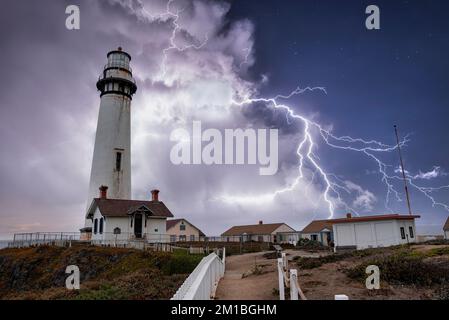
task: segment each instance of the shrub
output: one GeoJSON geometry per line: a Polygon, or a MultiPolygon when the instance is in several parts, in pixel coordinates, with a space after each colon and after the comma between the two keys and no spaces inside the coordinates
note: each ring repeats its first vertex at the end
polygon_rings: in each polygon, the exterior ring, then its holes
{"type": "Polygon", "coordinates": [[[173,252],[173,253],[170,259],[162,266],[162,270],[166,275],[181,274],[187,274],[192,272],[196,267],[205,255],[190,255],[187,251],[181,250],[177,250],[173,252]]]}
{"type": "Polygon", "coordinates": [[[304,250],[327,250],[330,248],[323,245],[319,242],[314,240],[312,240],[305,238],[301,238],[297,243],[297,247],[304,250]]]}
{"type": "Polygon", "coordinates": [[[440,284],[449,281],[449,269],[447,263],[438,263],[430,261],[426,261],[422,256],[416,255],[411,255],[403,252],[386,256],[377,257],[366,262],[362,263],[355,267],[345,270],[345,273],[351,278],[363,280],[367,277],[365,270],[368,265],[375,265],[379,267],[381,279],[393,284],[408,284],[425,286],[429,286],[435,284],[440,284]]]}
{"type": "Polygon", "coordinates": [[[310,257],[298,257],[296,260],[297,266],[303,269],[313,269],[319,267],[324,264],[340,261],[349,257],[352,257],[353,254],[349,252],[345,253],[333,254],[330,255],[319,257],[314,258],[310,257]]]}

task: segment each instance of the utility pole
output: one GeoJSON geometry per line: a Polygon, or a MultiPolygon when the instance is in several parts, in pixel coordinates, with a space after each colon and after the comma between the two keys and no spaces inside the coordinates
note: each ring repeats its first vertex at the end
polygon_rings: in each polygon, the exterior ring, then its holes
{"type": "Polygon", "coordinates": [[[412,215],[411,207],[410,202],[410,198],[408,190],[407,180],[406,178],[403,160],[400,146],[400,142],[399,137],[398,130],[396,125],[394,125],[395,132],[396,136],[398,150],[399,154],[400,162],[405,189],[406,196],[408,209],[409,211],[409,215],[412,215]]]}

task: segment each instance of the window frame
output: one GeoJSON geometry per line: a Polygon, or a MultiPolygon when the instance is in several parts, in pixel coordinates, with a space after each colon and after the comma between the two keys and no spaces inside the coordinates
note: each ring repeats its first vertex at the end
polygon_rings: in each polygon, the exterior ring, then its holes
{"type": "Polygon", "coordinates": [[[123,157],[123,153],[121,151],[117,151],[114,153],[116,153],[115,170],[117,172],[121,172],[122,170],[123,157]]]}
{"type": "Polygon", "coordinates": [[[414,238],[414,231],[413,226],[409,226],[409,232],[410,238],[414,238]]]}
{"type": "Polygon", "coordinates": [[[97,234],[98,232],[98,218],[94,219],[94,234],[97,234]]]}
{"type": "Polygon", "coordinates": [[[400,229],[401,239],[404,240],[406,239],[405,228],[406,227],[400,227],[400,229]]]}

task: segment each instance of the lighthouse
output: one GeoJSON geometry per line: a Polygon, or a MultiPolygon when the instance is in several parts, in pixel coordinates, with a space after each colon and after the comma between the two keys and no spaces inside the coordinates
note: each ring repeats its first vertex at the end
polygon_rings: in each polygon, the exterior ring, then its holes
{"type": "MultiPolygon", "coordinates": [[[[130,127],[131,105],[132,98],[137,89],[130,65],[131,56],[120,48],[107,53],[107,62],[97,83],[97,89],[99,90],[101,99],[99,112],[90,179],[87,203],[88,209],[94,198],[99,198],[99,186],[108,186],[108,197],[116,199],[131,199],[131,131],[130,127]]],[[[92,222],[86,219],[86,227],[90,227],[92,222]]]]}

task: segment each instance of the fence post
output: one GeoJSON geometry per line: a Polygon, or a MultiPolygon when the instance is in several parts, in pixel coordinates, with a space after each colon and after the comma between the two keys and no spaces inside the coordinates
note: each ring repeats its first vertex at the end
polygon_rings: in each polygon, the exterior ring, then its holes
{"type": "Polygon", "coordinates": [[[278,276],[279,290],[279,294],[280,300],[285,300],[284,281],[283,266],[283,262],[282,258],[278,258],[278,276]]]}
{"type": "Polygon", "coordinates": [[[286,270],[287,272],[288,266],[288,262],[287,257],[285,252],[282,253],[282,259],[285,272],[286,270]]]}
{"type": "Polygon", "coordinates": [[[290,299],[293,300],[298,300],[298,296],[297,279],[297,270],[295,269],[291,269],[290,272],[290,299]]]}

